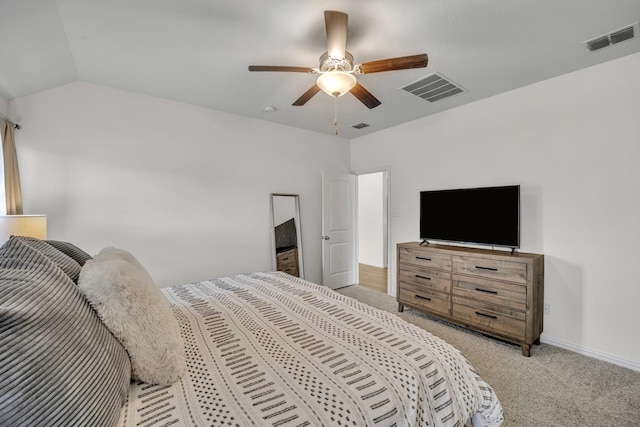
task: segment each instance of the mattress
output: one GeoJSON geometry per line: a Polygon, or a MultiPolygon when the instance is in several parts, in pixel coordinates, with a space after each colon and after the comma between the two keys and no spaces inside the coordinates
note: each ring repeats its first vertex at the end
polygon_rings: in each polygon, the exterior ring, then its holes
{"type": "Polygon", "coordinates": [[[498,426],[503,422],[502,408],[493,390],[476,372],[460,351],[442,340],[394,315],[372,307],[322,286],[279,272],[245,274],[162,289],[180,325],[185,346],[188,372],[178,383],[166,387],[133,382],[119,421],[120,426],[454,426],[498,426]]]}

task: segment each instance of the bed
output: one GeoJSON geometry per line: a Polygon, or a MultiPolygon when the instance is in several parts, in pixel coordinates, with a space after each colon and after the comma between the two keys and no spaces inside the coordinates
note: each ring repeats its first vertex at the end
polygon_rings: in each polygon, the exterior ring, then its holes
{"type": "MultiPolygon", "coordinates": [[[[440,339],[390,313],[379,310],[327,288],[281,272],[258,272],[159,289],[167,309],[173,314],[179,334],[184,353],[184,368],[179,379],[162,385],[131,379],[134,350],[120,351],[117,341],[109,343],[100,323],[108,326],[92,298],[79,291],[83,271],[93,261],[90,256],[70,243],[11,239],[0,251],[0,309],[0,338],[3,348],[0,367],[0,425],[25,421],[32,425],[54,425],[189,426],[499,426],[504,421],[498,397],[459,351],[440,339]],[[48,291],[64,289],[72,295],[74,303],[89,319],[70,319],[100,329],[102,347],[86,352],[87,342],[81,342],[80,349],[48,350],[66,354],[77,352],[87,366],[78,366],[78,372],[32,356],[34,348],[18,349],[12,357],[4,352],[9,344],[28,345],[10,336],[9,324],[16,325],[15,301],[20,301],[22,319],[27,304],[28,297],[15,290],[25,288],[25,283],[41,296],[38,286],[46,282],[48,291]],[[34,264],[16,261],[26,255],[37,260],[54,279],[16,282],[11,268],[28,269],[34,264]],[[26,378],[35,378],[35,371],[43,371],[48,389],[53,378],[66,378],[55,392],[43,393],[26,378]],[[71,264],[60,253],[76,262],[79,268],[61,268],[61,263],[71,264]],[[7,252],[17,246],[20,253],[7,252]],[[48,260],[38,259],[36,252],[48,260]]],[[[56,339],[68,329],[68,325],[55,330],[56,339]]],[[[92,341],[86,330],[81,339],[92,341]]],[[[33,324],[16,326],[33,330],[33,324]]],[[[159,333],[151,333],[157,343],[159,333]]]]}

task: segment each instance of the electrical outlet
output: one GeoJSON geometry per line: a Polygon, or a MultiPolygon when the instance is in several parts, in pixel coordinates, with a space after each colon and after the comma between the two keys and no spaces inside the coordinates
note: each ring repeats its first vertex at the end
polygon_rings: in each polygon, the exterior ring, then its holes
{"type": "Polygon", "coordinates": [[[544,306],[544,314],[547,315],[551,315],[551,305],[547,303],[545,303],[544,306]]]}

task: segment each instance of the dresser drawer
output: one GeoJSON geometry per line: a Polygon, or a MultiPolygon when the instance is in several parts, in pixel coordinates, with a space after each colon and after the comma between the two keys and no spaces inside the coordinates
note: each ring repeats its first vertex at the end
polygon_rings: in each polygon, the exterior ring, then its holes
{"type": "Polygon", "coordinates": [[[451,288],[451,274],[446,272],[415,266],[401,266],[398,275],[399,282],[403,284],[406,283],[418,285],[424,288],[428,288],[448,293],[451,288]]]}
{"type": "Polygon", "coordinates": [[[419,289],[416,287],[410,285],[400,287],[398,295],[399,302],[403,303],[429,311],[449,316],[451,311],[451,303],[449,299],[449,295],[435,291],[429,290],[419,289]]]}
{"type": "Polygon", "coordinates": [[[526,286],[514,283],[494,281],[478,277],[466,276],[453,274],[452,279],[452,289],[453,295],[459,296],[477,301],[495,305],[503,306],[522,311],[526,311],[526,286]]]}
{"type": "Polygon", "coordinates": [[[277,271],[281,271],[296,277],[299,277],[299,274],[297,266],[291,266],[293,267],[282,268],[284,269],[280,269],[277,271]]]}
{"type": "Polygon", "coordinates": [[[278,271],[282,271],[294,276],[299,277],[299,269],[298,264],[297,249],[295,248],[284,252],[278,253],[276,256],[276,268],[278,271]]]}
{"type": "Polygon", "coordinates": [[[524,339],[525,335],[525,317],[524,313],[518,312],[513,312],[506,314],[500,309],[493,307],[485,306],[472,301],[473,307],[464,304],[468,301],[454,296],[452,307],[452,316],[459,321],[473,325],[482,329],[517,339],[524,339]],[[512,318],[511,314],[517,316],[512,318]]]}
{"type": "Polygon", "coordinates": [[[280,268],[285,268],[297,266],[297,249],[292,249],[287,251],[283,252],[277,254],[276,258],[277,262],[277,267],[280,271],[280,268]]]}
{"type": "Polygon", "coordinates": [[[295,268],[297,265],[296,261],[295,263],[295,258],[290,258],[292,259],[281,261],[283,262],[278,262],[277,267],[278,270],[281,271],[288,268],[295,268]]]}
{"type": "Polygon", "coordinates": [[[416,248],[398,247],[399,262],[414,265],[451,271],[452,264],[450,255],[445,254],[434,251],[429,251],[428,249],[416,248]]]}
{"type": "Polygon", "coordinates": [[[521,262],[489,259],[485,258],[464,256],[453,256],[453,272],[456,273],[471,275],[523,284],[527,284],[527,264],[521,262]]]}

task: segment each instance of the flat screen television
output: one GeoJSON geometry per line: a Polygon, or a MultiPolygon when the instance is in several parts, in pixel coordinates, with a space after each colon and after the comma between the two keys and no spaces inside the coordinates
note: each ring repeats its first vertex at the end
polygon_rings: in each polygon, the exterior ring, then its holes
{"type": "Polygon", "coordinates": [[[276,252],[279,253],[288,250],[292,248],[297,247],[297,234],[294,217],[289,220],[275,227],[275,238],[276,252]]]}
{"type": "Polygon", "coordinates": [[[520,247],[520,185],[425,191],[420,192],[420,238],[424,241],[434,240],[516,248],[520,247]]]}

